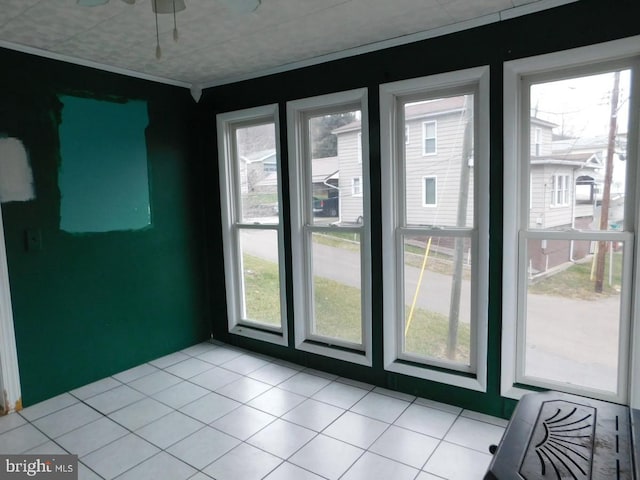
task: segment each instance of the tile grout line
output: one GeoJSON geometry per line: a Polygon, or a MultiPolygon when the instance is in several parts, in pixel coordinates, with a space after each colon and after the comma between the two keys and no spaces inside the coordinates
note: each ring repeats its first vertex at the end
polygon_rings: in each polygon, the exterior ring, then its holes
{"type": "MultiPolygon", "coordinates": [[[[249,376],[254,372],[273,365],[291,368],[276,362],[277,358],[267,362],[264,358],[253,357],[249,351],[245,352],[234,348],[230,349],[239,354],[220,364],[216,365],[199,358],[198,355],[202,355],[220,348],[229,348],[222,345],[211,344],[215,348],[207,349],[202,343],[195,346],[203,345],[204,350],[200,349],[194,349],[194,355],[181,350],[164,356],[182,353],[188,357],[162,367],[154,366],[151,362],[146,362],[129,370],[148,365],[156,370],[127,381],[120,380],[113,375],[91,383],[96,383],[106,379],[111,379],[119,383],[92,395],[82,398],[71,392],[65,392],[75,400],[71,404],[30,420],[20,414],[21,418],[25,423],[12,428],[2,433],[3,435],[25,425],[31,425],[48,440],[29,449],[32,450],[50,441],[64,451],[69,451],[58,443],[56,439],[85,427],[100,420],[105,418],[123,428],[127,433],[83,455],[84,457],[121,439],[130,434],[156,448],[158,451],[117,475],[122,475],[163,452],[199,472],[204,474],[203,470],[222,458],[238,446],[243,445],[255,448],[270,455],[279,460],[278,465],[264,475],[263,479],[284,464],[287,463],[319,476],[318,473],[290,462],[291,458],[312,441],[322,435],[332,439],[360,449],[361,453],[357,457],[340,476],[341,479],[367,452],[419,471],[415,478],[423,472],[433,475],[424,469],[435,453],[443,443],[447,443],[476,452],[483,453],[475,448],[446,441],[446,437],[451,431],[458,420],[464,418],[481,424],[485,424],[500,428],[501,426],[491,422],[463,415],[465,409],[459,409],[453,421],[440,438],[399,426],[395,423],[412,405],[447,413],[453,413],[436,405],[418,404],[420,397],[409,395],[413,399],[409,402],[404,395],[394,395],[384,389],[364,383],[359,384],[371,387],[367,389],[349,383],[350,379],[345,379],[336,375],[317,375],[314,369],[302,368],[291,375],[274,384],[249,376]],[[318,431],[311,429],[313,436],[299,446],[285,458],[270,452],[250,443],[250,439],[264,430],[278,420],[303,428],[309,428],[284,418],[287,414],[308,400],[312,400],[316,402],[342,410],[339,415],[318,431]],[[438,440],[436,446],[419,469],[403,461],[371,451],[371,447],[384,435],[390,430],[391,426],[438,440]],[[196,467],[166,450],[190,436],[205,429],[210,428],[239,440],[239,444],[201,468],[196,467]],[[325,433],[327,429],[344,417],[347,412],[380,422],[384,423],[385,427],[365,448],[325,433]],[[165,447],[161,447],[141,436],[136,432],[147,426],[159,421],[176,412],[196,421],[202,425],[194,431],[170,444],[165,447]],[[268,423],[243,440],[215,427],[211,424],[230,414],[241,406],[246,406],[273,417],[268,423]],[[100,417],[77,427],[54,438],[36,426],[34,422],[46,417],[60,412],[75,405],[83,405],[98,413],[100,417]],[[171,410],[134,430],[114,420],[111,415],[147,399],[154,401],[171,410]],[[208,423],[181,411],[187,406],[212,393],[238,403],[237,407],[208,423]],[[351,410],[372,392],[373,393],[392,399],[406,403],[401,412],[390,422],[351,410]],[[122,386],[126,386],[142,396],[140,399],[122,406],[112,412],[104,413],[88,403],[92,398],[109,392],[122,386]],[[299,403],[279,414],[274,414],[248,404],[276,388],[287,393],[304,397],[299,403]],[[155,396],[182,383],[186,383],[204,389],[207,393],[184,404],[179,407],[175,407],[155,398],[155,396]],[[318,394],[333,385],[340,385],[361,390],[363,394],[346,408],[315,398],[318,394]],[[216,391],[242,379],[249,379],[262,384],[268,388],[256,395],[251,396],[245,400],[239,400],[216,391]],[[299,373],[304,373],[329,381],[325,385],[309,394],[302,394],[279,387],[299,373]],[[215,368],[219,368],[239,376],[238,378],[219,386],[214,390],[191,381],[192,378],[215,368]],[[177,379],[176,383],[163,387],[159,390],[147,393],[130,385],[132,383],[159,372],[164,372],[177,379]],[[197,359],[212,366],[208,369],[186,378],[166,370],[189,359],[197,359]],[[243,355],[259,360],[266,361],[266,363],[244,373],[232,370],[223,366],[243,355]]],[[[84,467],[99,476],[92,468],[82,462],[84,467]]],[[[79,386],[76,390],[83,388],[79,386]]]]}

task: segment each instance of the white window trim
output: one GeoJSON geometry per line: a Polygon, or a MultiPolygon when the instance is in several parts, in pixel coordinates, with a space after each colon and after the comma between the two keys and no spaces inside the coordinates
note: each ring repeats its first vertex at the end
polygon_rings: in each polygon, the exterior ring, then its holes
{"type": "Polygon", "coordinates": [[[397,119],[397,98],[427,91],[478,84],[477,109],[474,113],[477,136],[474,147],[475,183],[474,188],[475,220],[476,237],[472,238],[476,246],[474,253],[477,274],[472,295],[472,315],[476,321],[475,345],[471,346],[472,363],[475,368],[475,375],[471,376],[449,371],[414,365],[399,360],[399,339],[396,319],[398,309],[397,298],[404,298],[399,292],[401,288],[396,260],[399,250],[396,229],[399,224],[398,213],[393,201],[382,202],[383,249],[384,365],[385,370],[482,392],[487,390],[487,349],[488,303],[489,198],[486,194],[489,189],[489,66],[475,68],[385,84],[380,86],[382,198],[391,199],[396,197],[396,185],[399,180],[394,165],[395,154],[405,147],[402,141],[404,128],[397,119]]]}
{"type": "Polygon", "coordinates": [[[3,397],[0,401],[0,414],[14,412],[22,409],[22,400],[14,324],[11,300],[3,223],[0,204],[0,392],[3,397]]]}
{"type": "MultiPolygon", "coordinates": [[[[228,319],[228,329],[230,333],[281,345],[288,345],[288,337],[284,264],[285,253],[282,223],[283,219],[282,208],[279,209],[279,224],[253,225],[242,224],[242,228],[255,228],[276,231],[278,236],[278,249],[280,276],[280,297],[281,327],[264,326],[251,323],[244,323],[241,315],[242,291],[240,284],[243,278],[239,269],[239,231],[236,225],[237,213],[234,209],[239,205],[241,192],[237,192],[234,179],[238,174],[237,168],[229,163],[228,159],[233,159],[232,125],[261,120],[273,121],[275,126],[276,148],[276,155],[279,155],[279,125],[278,104],[272,104],[217,115],[218,149],[218,158],[220,179],[222,228],[228,319]]],[[[280,165],[278,165],[278,197],[281,206],[282,193],[280,165]]]]}
{"type": "Polygon", "coordinates": [[[352,231],[361,234],[361,280],[362,302],[362,345],[352,346],[338,339],[334,344],[348,348],[336,348],[328,344],[326,339],[316,339],[310,331],[308,320],[310,316],[308,299],[310,295],[306,287],[308,274],[311,270],[309,248],[306,237],[306,231],[319,231],[328,227],[304,225],[307,214],[304,199],[305,189],[310,173],[302,161],[296,160],[306,158],[304,131],[303,125],[306,114],[316,111],[327,111],[345,106],[357,105],[361,112],[362,181],[361,186],[364,198],[363,205],[363,215],[366,220],[370,218],[368,170],[369,165],[368,105],[366,88],[324,95],[287,102],[287,121],[291,207],[291,226],[293,266],[295,346],[300,350],[367,366],[372,366],[371,297],[371,239],[370,222],[367,220],[359,227],[338,227],[343,231],[352,231]]]}
{"type": "MultiPolygon", "coordinates": [[[[521,76],[577,67],[586,67],[588,72],[589,65],[631,58],[640,55],[640,36],[628,38],[504,63],[503,83],[504,107],[503,131],[504,145],[504,157],[503,264],[503,283],[501,375],[501,395],[509,398],[518,399],[532,390],[517,386],[517,319],[519,314],[518,305],[522,300],[523,293],[517,289],[518,281],[518,258],[519,242],[515,237],[519,229],[519,217],[526,214],[518,189],[521,175],[521,162],[506,160],[521,158],[522,148],[529,148],[527,138],[521,138],[522,114],[519,100],[521,93],[521,76]]],[[[640,336],[636,333],[631,340],[628,379],[628,400],[631,407],[640,409],[640,336]]],[[[621,305],[621,309],[629,309],[632,320],[628,326],[632,332],[639,332],[640,320],[635,312],[640,312],[640,294],[630,299],[629,305],[621,305]]],[[[637,95],[630,107],[630,136],[637,136],[639,120],[637,95]]],[[[633,229],[637,232],[638,199],[640,195],[626,205],[634,214],[624,215],[634,225],[633,229]]],[[[628,157],[638,159],[638,138],[628,138],[628,157]]],[[[627,181],[638,185],[640,169],[630,165],[627,181]]],[[[640,260],[636,254],[632,265],[636,273],[640,270],[640,260]]],[[[635,253],[640,247],[639,235],[635,234],[633,246],[635,253]]],[[[639,91],[640,81],[636,75],[633,88],[639,91]]],[[[549,231],[543,235],[550,239],[549,231]]]]}
{"type": "Polygon", "coordinates": [[[362,152],[363,154],[362,147],[362,133],[360,130],[357,135],[357,148],[358,164],[362,164],[362,152]]]}
{"type": "Polygon", "coordinates": [[[437,122],[436,120],[422,121],[422,156],[432,156],[437,155],[437,122]],[[426,140],[429,138],[434,138],[434,152],[426,152],[426,140]],[[428,124],[434,124],[434,133],[433,137],[428,137],[427,138],[426,132],[428,124]]]}
{"type": "Polygon", "coordinates": [[[437,207],[438,190],[437,177],[436,175],[427,175],[422,177],[422,206],[428,208],[432,208],[437,207]],[[434,194],[435,202],[433,203],[426,203],[426,180],[428,179],[434,179],[435,196],[434,194]]]}

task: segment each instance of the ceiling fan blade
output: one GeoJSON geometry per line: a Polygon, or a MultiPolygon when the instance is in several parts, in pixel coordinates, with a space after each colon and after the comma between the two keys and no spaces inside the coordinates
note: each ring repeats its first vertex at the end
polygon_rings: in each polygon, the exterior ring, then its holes
{"type": "Polygon", "coordinates": [[[77,4],[81,6],[93,7],[102,5],[106,4],[110,0],[77,0],[77,4]]]}

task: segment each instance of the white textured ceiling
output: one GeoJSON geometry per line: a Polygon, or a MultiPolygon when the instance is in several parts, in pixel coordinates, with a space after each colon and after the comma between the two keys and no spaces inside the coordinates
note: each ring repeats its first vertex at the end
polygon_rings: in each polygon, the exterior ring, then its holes
{"type": "Polygon", "coordinates": [[[106,5],[94,7],[78,6],[75,0],[0,0],[0,46],[90,65],[183,86],[204,87],[259,75],[325,59],[376,49],[388,44],[395,44],[502,19],[567,3],[576,0],[263,0],[256,12],[236,13],[227,4],[235,0],[185,0],[188,9],[177,14],[178,42],[173,41],[173,15],[158,15],[162,58],[156,60],[156,28],[150,0],[138,0],[133,6],[118,0],[110,0],[106,5]]]}

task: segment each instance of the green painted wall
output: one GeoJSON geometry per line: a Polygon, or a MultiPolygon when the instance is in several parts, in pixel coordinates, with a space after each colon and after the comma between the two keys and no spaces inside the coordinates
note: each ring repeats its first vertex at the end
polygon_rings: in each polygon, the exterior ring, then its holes
{"type": "MultiPolygon", "coordinates": [[[[26,147],[33,172],[36,198],[31,201],[6,203],[2,205],[23,401],[26,406],[203,340],[209,337],[203,253],[200,156],[194,136],[194,103],[186,89],[170,87],[0,49],[0,132],[20,139],[26,147]],[[146,147],[143,165],[149,181],[140,195],[147,198],[152,213],[151,224],[141,229],[115,230],[108,224],[105,232],[69,233],[61,229],[61,190],[59,182],[61,163],[60,123],[64,119],[62,99],[82,99],[88,125],[106,121],[105,132],[119,136],[108,120],[96,105],[106,105],[120,122],[134,104],[145,121],[131,121],[137,141],[112,139],[114,148],[96,145],[96,158],[87,159],[85,168],[97,176],[106,177],[101,167],[114,174],[100,196],[118,195],[120,181],[112,181],[128,167],[115,156],[140,154],[140,146],[146,147]],[[26,230],[37,240],[27,248],[26,230]],[[98,157],[102,167],[93,164],[98,157]]],[[[74,134],[66,131],[64,141],[74,143],[74,134]]],[[[138,164],[138,189],[142,189],[138,164]]]]}
{"type": "MultiPolygon", "coordinates": [[[[372,227],[373,368],[366,368],[298,351],[293,346],[279,347],[228,334],[226,327],[226,310],[223,290],[212,292],[213,334],[218,339],[341,375],[487,413],[509,417],[516,402],[500,397],[500,367],[502,281],[503,121],[502,62],[519,58],[573,48],[640,34],[640,3],[636,0],[581,0],[574,3],[522,17],[402,46],[205,90],[201,103],[206,112],[201,121],[213,132],[215,127],[212,114],[275,103],[280,105],[280,125],[286,125],[286,101],[363,87],[369,87],[370,163],[372,227]],[[382,361],[382,255],[380,146],[378,87],[383,83],[474,67],[481,65],[491,65],[490,105],[490,156],[491,166],[490,195],[488,386],[487,393],[480,393],[383,371],[382,361]]],[[[208,204],[207,231],[212,245],[221,242],[219,199],[213,198],[208,204]]],[[[290,252],[285,257],[287,279],[289,338],[293,340],[292,270],[290,252]]],[[[289,168],[286,128],[281,128],[281,163],[283,173],[289,168]]],[[[222,264],[222,253],[213,251],[208,259],[212,273],[222,264]]],[[[283,182],[283,214],[289,216],[289,183],[283,182]]],[[[216,158],[215,141],[205,144],[211,158],[216,158]]],[[[207,176],[217,182],[218,176],[214,161],[207,176]]],[[[290,243],[290,231],[285,223],[285,245],[290,243]]],[[[218,281],[221,285],[225,278],[219,277],[218,281]]]]}

